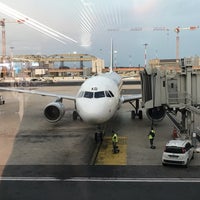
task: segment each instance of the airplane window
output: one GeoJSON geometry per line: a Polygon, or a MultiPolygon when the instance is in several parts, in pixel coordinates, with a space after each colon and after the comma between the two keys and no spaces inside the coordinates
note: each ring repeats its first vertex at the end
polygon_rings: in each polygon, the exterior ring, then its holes
{"type": "Polygon", "coordinates": [[[93,98],[93,92],[91,92],[85,91],[84,96],[86,98],[93,98]]]}
{"type": "Polygon", "coordinates": [[[95,92],[95,98],[100,98],[105,97],[105,95],[104,91],[98,91],[100,92],[95,92]]]}
{"type": "Polygon", "coordinates": [[[105,91],[106,97],[112,97],[110,93],[108,92],[110,91],[105,91]]]}
{"type": "Polygon", "coordinates": [[[84,92],[82,91],[78,94],[78,98],[84,97],[83,96],[84,92]]]}
{"type": "Polygon", "coordinates": [[[113,98],[114,96],[114,95],[111,90],[110,92],[109,90],[109,94],[110,93],[113,98]]]}

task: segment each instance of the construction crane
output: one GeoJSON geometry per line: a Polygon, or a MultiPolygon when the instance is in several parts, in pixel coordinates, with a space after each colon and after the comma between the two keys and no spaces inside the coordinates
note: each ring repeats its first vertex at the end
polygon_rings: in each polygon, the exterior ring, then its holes
{"type": "Polygon", "coordinates": [[[196,30],[200,27],[198,26],[181,27],[179,26],[173,29],[169,28],[162,26],[164,27],[160,26],[162,27],[136,27],[128,29],[112,28],[107,30],[110,31],[114,32],[123,31],[130,31],[134,32],[145,31],[155,31],[153,32],[162,31],[167,31],[167,32],[171,30],[173,30],[177,33],[176,38],[176,59],[178,63],[179,59],[179,41],[180,43],[179,32],[182,30],[192,30],[190,31],[196,30]]]}
{"type": "MultiPolygon", "coordinates": [[[[165,27],[143,27],[137,26],[139,27],[135,27],[128,29],[112,28],[108,29],[108,31],[115,32],[124,31],[128,32],[127,31],[135,32],[146,31],[155,31],[153,32],[162,31],[169,31],[169,29],[165,27]]],[[[147,49],[148,43],[144,43],[143,46],[144,44],[144,66],[146,69],[147,63],[147,49]]]]}
{"type": "Polygon", "coordinates": [[[199,26],[195,26],[183,27],[178,27],[180,26],[177,27],[173,30],[177,33],[176,38],[176,59],[178,63],[179,59],[179,45],[180,41],[179,34],[180,30],[191,30],[191,31],[195,30],[199,28],[199,26]]]}
{"type": "Polygon", "coordinates": [[[2,58],[1,62],[3,63],[5,61],[6,53],[6,36],[5,27],[5,23],[16,23],[20,24],[24,23],[25,20],[20,20],[10,21],[6,21],[6,20],[4,17],[1,21],[0,19],[0,25],[2,28],[2,58]]]}
{"type": "Polygon", "coordinates": [[[0,26],[2,26],[2,62],[3,64],[6,54],[6,43],[5,28],[5,19],[1,19],[3,20],[0,20],[0,26]]]}

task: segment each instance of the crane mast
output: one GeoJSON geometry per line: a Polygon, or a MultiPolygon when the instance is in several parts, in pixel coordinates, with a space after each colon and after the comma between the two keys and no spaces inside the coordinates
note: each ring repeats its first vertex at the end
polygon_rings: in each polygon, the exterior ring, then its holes
{"type": "Polygon", "coordinates": [[[0,25],[2,28],[2,57],[1,62],[4,63],[6,58],[6,37],[5,24],[8,23],[15,23],[22,24],[26,21],[22,19],[20,19],[12,21],[7,21],[4,17],[1,21],[0,19],[0,25]]]}
{"type": "Polygon", "coordinates": [[[178,62],[180,58],[179,59],[179,55],[180,41],[180,37],[179,36],[180,30],[195,30],[199,28],[199,26],[195,26],[183,27],[179,27],[179,26],[175,28],[174,31],[175,31],[177,35],[176,36],[176,61],[178,62]]]}
{"type": "Polygon", "coordinates": [[[0,22],[0,26],[2,26],[2,64],[5,60],[6,52],[6,41],[5,26],[5,19],[2,19],[0,22]]]}

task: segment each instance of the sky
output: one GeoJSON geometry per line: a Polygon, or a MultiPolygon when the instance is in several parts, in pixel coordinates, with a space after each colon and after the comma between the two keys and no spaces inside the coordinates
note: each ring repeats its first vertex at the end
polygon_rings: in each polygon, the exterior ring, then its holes
{"type": "MultiPolygon", "coordinates": [[[[147,43],[147,60],[157,58],[161,59],[176,58],[176,34],[174,29],[179,26],[183,28],[200,25],[199,21],[200,17],[199,11],[200,5],[200,1],[192,0],[98,0],[11,0],[0,0],[0,4],[3,4],[21,13],[30,21],[30,19],[47,26],[66,36],[64,42],[46,35],[25,24],[13,23],[17,20],[5,13],[1,5],[0,12],[0,19],[5,18],[6,37],[7,55],[13,46],[13,54],[17,55],[22,54],[27,54],[48,55],[70,53],[76,52],[82,54],[90,54],[105,60],[105,64],[109,66],[110,60],[110,42],[112,37],[114,48],[114,62],[116,66],[144,66],[144,53],[145,51],[144,44],[147,43]],[[156,31],[153,29],[162,27],[162,31],[156,31]]],[[[199,42],[200,28],[194,31],[186,30],[181,30],[179,34],[180,40],[180,44],[179,51],[180,57],[187,57],[200,55],[199,42]]]]}

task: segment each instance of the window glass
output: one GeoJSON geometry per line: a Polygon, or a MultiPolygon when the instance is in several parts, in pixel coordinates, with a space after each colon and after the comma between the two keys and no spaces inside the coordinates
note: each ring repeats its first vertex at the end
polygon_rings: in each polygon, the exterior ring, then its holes
{"type": "Polygon", "coordinates": [[[93,92],[91,92],[85,91],[84,96],[86,98],[93,98],[93,92]]]}
{"type": "Polygon", "coordinates": [[[112,97],[110,93],[107,91],[105,91],[106,97],[112,97]]]}
{"type": "Polygon", "coordinates": [[[110,92],[109,90],[109,94],[110,93],[113,98],[114,96],[114,95],[111,90],[110,92]]]}
{"type": "Polygon", "coordinates": [[[100,92],[95,92],[95,98],[100,98],[105,97],[105,95],[104,91],[98,91],[100,92]]]}
{"type": "Polygon", "coordinates": [[[170,153],[180,153],[180,154],[184,153],[183,148],[179,147],[172,146],[168,147],[167,145],[165,152],[170,153]]]}
{"type": "Polygon", "coordinates": [[[83,97],[84,92],[82,90],[78,95],[79,98],[83,97]]]}
{"type": "Polygon", "coordinates": [[[187,143],[185,147],[186,151],[188,151],[191,147],[190,143],[187,143]]]}

